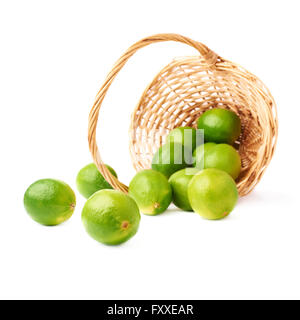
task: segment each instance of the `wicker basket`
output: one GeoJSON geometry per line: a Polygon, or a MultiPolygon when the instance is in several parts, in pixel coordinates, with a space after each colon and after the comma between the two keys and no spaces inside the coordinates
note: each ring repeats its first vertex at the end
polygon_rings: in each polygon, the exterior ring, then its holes
{"type": "Polygon", "coordinates": [[[163,142],[169,131],[178,126],[196,126],[197,119],[205,110],[213,108],[224,108],[229,109],[237,113],[241,120],[242,126],[242,133],[235,145],[242,159],[242,170],[237,182],[239,193],[241,197],[251,192],[261,178],[273,155],[276,144],[278,127],[276,106],[273,98],[266,86],[254,75],[250,73],[240,66],[224,59],[217,55],[203,44],[177,34],[159,34],[142,39],[129,48],[116,63],[97,95],[89,119],[89,144],[93,159],[98,168],[108,182],[116,189],[127,192],[128,187],[122,183],[109,172],[104,165],[99,153],[96,141],[96,130],[99,113],[103,100],[112,82],[127,61],[137,50],[155,42],[174,41],[185,43],[195,48],[200,55],[176,59],[160,71],[144,92],[132,115],[130,130],[130,152],[135,170],[150,168],[153,154],[163,142]]]}

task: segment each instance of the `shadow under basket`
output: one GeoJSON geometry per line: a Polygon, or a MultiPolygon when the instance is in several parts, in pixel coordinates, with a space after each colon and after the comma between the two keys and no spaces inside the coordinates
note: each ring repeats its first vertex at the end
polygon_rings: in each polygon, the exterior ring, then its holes
{"type": "Polygon", "coordinates": [[[257,77],[238,65],[222,58],[201,43],[177,34],[159,34],[145,38],[131,46],[121,57],[108,75],[97,95],[89,119],[89,145],[92,156],[96,165],[107,181],[116,189],[124,192],[128,192],[128,187],[112,175],[105,166],[100,156],[96,141],[96,131],[99,112],[104,98],[112,82],[127,61],[137,50],[155,42],[170,41],[177,41],[193,47],[198,51],[198,55],[176,59],[160,71],[143,93],[138,104],[131,117],[130,134],[130,152],[134,167],[137,171],[150,168],[153,155],[165,140],[170,130],[180,126],[188,126],[197,127],[197,120],[202,113],[209,109],[216,108],[222,108],[232,110],[240,117],[242,126],[241,135],[234,145],[240,154],[242,162],[242,169],[239,177],[236,181],[240,196],[244,196],[251,192],[261,178],[273,155],[277,140],[278,124],[276,107],[273,97],[265,85],[257,77]]]}

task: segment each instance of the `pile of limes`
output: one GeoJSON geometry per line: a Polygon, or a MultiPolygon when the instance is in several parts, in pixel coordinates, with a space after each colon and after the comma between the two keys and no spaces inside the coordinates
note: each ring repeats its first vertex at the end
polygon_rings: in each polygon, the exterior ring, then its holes
{"type": "MultiPolygon", "coordinates": [[[[77,186],[79,191],[87,200],[82,211],[82,221],[89,235],[99,242],[112,245],[123,243],[134,235],[138,230],[140,219],[140,212],[149,215],[155,215],[163,213],[169,206],[172,201],[179,208],[186,211],[193,211],[207,219],[220,219],[226,217],[235,207],[238,197],[238,193],[235,181],[239,176],[241,169],[241,159],[233,145],[240,135],[241,131],[241,123],[239,117],[233,112],[226,109],[212,109],[203,113],[198,120],[198,130],[190,127],[178,127],[171,131],[168,136],[165,144],[161,146],[154,155],[151,169],[141,171],[135,175],[129,186],[129,195],[112,189],[111,185],[107,182],[94,164],[90,164],[80,170],[77,176],[77,186]]],[[[62,181],[50,179],[44,179],[35,182],[25,191],[24,204],[27,211],[34,220],[44,225],[57,225],[69,219],[74,211],[76,203],[75,195],[72,189],[62,181]]],[[[115,170],[107,165],[108,170],[117,178],[115,170]]]]}

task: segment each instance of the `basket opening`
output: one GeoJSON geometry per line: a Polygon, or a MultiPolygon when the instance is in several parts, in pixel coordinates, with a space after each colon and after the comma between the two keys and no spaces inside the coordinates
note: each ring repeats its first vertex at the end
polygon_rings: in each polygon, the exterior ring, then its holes
{"type": "Polygon", "coordinates": [[[273,99],[261,84],[259,79],[227,61],[220,60],[214,69],[210,69],[199,57],[188,57],[187,62],[178,59],[177,64],[173,62],[162,71],[153,81],[145,91],[133,115],[134,123],[132,127],[134,140],[132,156],[134,165],[137,170],[150,168],[153,155],[164,142],[166,137],[171,130],[180,126],[188,126],[197,127],[197,120],[206,110],[214,108],[224,108],[232,110],[240,117],[242,126],[242,133],[234,145],[240,154],[242,161],[242,171],[237,181],[238,185],[247,181],[254,181],[259,168],[264,168],[267,162],[266,151],[271,152],[266,148],[268,135],[264,134],[270,127],[270,121],[274,121],[272,108],[274,104],[273,99]],[[142,135],[138,129],[145,131],[142,135]]]}

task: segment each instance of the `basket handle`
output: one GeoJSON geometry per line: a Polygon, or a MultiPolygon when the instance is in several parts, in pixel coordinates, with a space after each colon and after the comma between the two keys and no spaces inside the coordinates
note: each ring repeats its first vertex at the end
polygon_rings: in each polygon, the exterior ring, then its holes
{"type": "Polygon", "coordinates": [[[159,34],[144,38],[131,46],[119,59],[113,67],[96,96],[95,101],[89,116],[88,137],[90,151],[92,155],[95,164],[106,180],[107,182],[111,184],[113,188],[126,193],[128,192],[128,187],[122,183],[115,177],[110,172],[106,167],[101,159],[96,141],[96,130],[99,113],[103,100],[111,84],[119,72],[134,53],[140,49],[150,44],[158,42],[171,41],[180,42],[195,48],[206,61],[208,65],[214,65],[218,59],[218,55],[216,54],[203,44],[186,37],[177,34],[167,33],[165,34],[159,34]]]}

